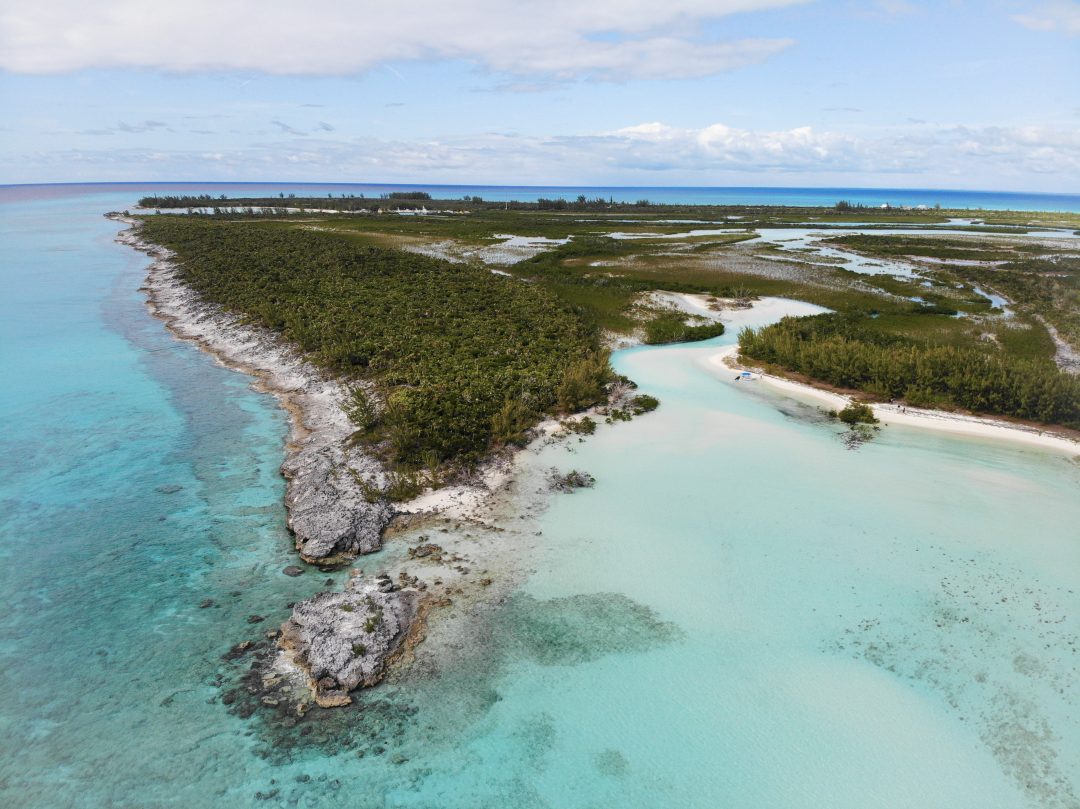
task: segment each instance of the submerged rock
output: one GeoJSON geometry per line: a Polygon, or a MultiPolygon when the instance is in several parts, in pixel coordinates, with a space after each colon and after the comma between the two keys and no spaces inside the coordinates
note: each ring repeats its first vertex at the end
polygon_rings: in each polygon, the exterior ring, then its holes
{"type": "Polygon", "coordinates": [[[419,629],[420,594],[415,589],[387,589],[385,581],[355,577],[349,581],[344,591],[321,593],[294,606],[292,616],[283,624],[278,644],[288,657],[305,675],[317,704],[323,707],[346,705],[352,701],[348,693],[357,688],[374,686],[385,676],[388,666],[402,653],[419,629]]]}
{"type": "Polygon", "coordinates": [[[592,488],[595,484],[595,478],[590,474],[574,470],[568,473],[564,474],[559,473],[556,469],[552,469],[551,474],[551,486],[552,490],[566,493],[571,493],[579,488],[592,488]]]}
{"type": "Polygon", "coordinates": [[[422,543],[416,547],[408,549],[408,555],[412,558],[421,558],[432,557],[437,560],[441,559],[443,548],[435,543],[422,543]]]}

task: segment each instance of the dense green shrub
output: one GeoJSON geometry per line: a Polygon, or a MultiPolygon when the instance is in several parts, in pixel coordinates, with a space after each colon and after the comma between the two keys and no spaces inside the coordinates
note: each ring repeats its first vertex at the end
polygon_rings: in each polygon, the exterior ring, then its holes
{"type": "Polygon", "coordinates": [[[591,435],[595,433],[597,425],[592,418],[586,416],[578,420],[561,422],[562,427],[571,433],[581,435],[591,435]]]}
{"type": "Polygon", "coordinates": [[[378,410],[375,401],[362,387],[355,387],[350,392],[350,399],[345,405],[345,412],[361,433],[368,433],[378,424],[378,410]]]}
{"type": "MultiPolygon", "coordinates": [[[[431,459],[472,461],[496,441],[510,441],[543,412],[577,410],[601,401],[610,373],[607,355],[600,351],[596,331],[542,286],[496,275],[485,270],[393,250],[362,246],[338,235],[284,227],[279,224],[179,216],[152,216],[144,218],[143,236],[176,252],[182,279],[205,298],[281,334],[305,352],[317,364],[339,376],[371,381],[383,403],[381,413],[365,395],[355,394],[347,412],[361,431],[373,429],[400,467],[430,466],[431,459]]],[[[411,487],[401,480],[402,494],[411,487]]]]}
{"type": "Polygon", "coordinates": [[[655,397],[645,394],[641,394],[632,398],[628,406],[633,415],[639,415],[653,411],[659,406],[659,400],[655,397]]]}
{"type": "Polygon", "coordinates": [[[508,397],[504,402],[502,407],[492,418],[492,438],[498,444],[522,444],[525,440],[525,432],[536,422],[536,414],[520,398],[508,397]]]}
{"type": "Polygon", "coordinates": [[[680,313],[671,312],[659,315],[645,324],[645,331],[644,342],[650,345],[700,341],[722,335],[724,331],[724,325],[718,322],[694,326],[685,322],[686,316],[680,313]]]}
{"type": "Polygon", "coordinates": [[[597,404],[603,400],[606,385],[613,377],[609,362],[609,354],[605,351],[596,351],[570,364],[566,370],[556,392],[558,408],[564,412],[573,412],[597,404]]]}
{"type": "Polygon", "coordinates": [[[865,403],[859,402],[852,402],[836,413],[831,414],[846,424],[853,427],[857,424],[875,424],[879,422],[874,413],[872,407],[865,403]]]}

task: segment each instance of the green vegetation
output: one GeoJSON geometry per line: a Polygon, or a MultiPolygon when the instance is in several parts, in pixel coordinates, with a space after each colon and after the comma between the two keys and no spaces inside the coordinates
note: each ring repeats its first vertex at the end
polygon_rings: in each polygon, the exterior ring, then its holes
{"type": "MultiPolygon", "coordinates": [[[[472,197],[441,201],[408,190],[374,199],[354,196],[245,198],[167,197],[143,199],[143,205],[217,212],[146,219],[147,237],[180,253],[187,281],[204,295],[293,340],[321,366],[355,383],[347,411],[356,427],[355,438],[381,448],[392,465],[389,486],[400,497],[441,482],[451,468],[472,464],[492,447],[522,444],[538,419],[601,404],[611,377],[603,343],[610,334],[640,334],[652,345],[706,339],[722,333],[724,327],[653,305],[645,294],[659,290],[741,299],[770,295],[809,301],[836,311],[835,320],[815,318],[804,335],[777,326],[751,341],[770,363],[818,380],[889,398],[1073,424],[1078,420],[1066,402],[1076,391],[1049,361],[1057,349],[1047,326],[1080,348],[1080,261],[1070,245],[1016,238],[1033,228],[1080,228],[1080,215],[982,211],[971,225],[948,223],[973,212],[869,208],[843,201],[831,207],[681,206],[583,197],[507,203],[472,197]],[[811,224],[833,246],[919,267],[914,277],[852,273],[809,247],[801,252],[751,240],[761,229],[811,224]],[[503,234],[561,240],[522,261],[499,263],[500,278],[486,264],[503,234]],[[926,231],[913,236],[873,233],[897,225],[926,231]],[[1007,298],[1011,317],[990,305],[988,291],[1007,298]],[[826,235],[857,223],[861,234],[826,235]],[[461,262],[453,264],[416,253],[448,255],[461,262]],[[965,235],[934,233],[945,226],[965,235]]],[[[633,418],[635,405],[607,412],[609,422],[633,418]]],[[[372,480],[363,482],[372,497],[383,496],[372,480]]]]}
{"type": "Polygon", "coordinates": [[[433,452],[438,461],[474,461],[498,441],[510,439],[525,422],[547,412],[576,410],[601,401],[610,372],[596,332],[541,285],[521,283],[484,270],[390,250],[361,246],[337,235],[203,217],[158,216],[144,218],[144,237],[178,253],[183,280],[208,299],[286,337],[328,371],[372,383],[382,402],[378,408],[363,393],[355,393],[349,412],[359,430],[384,447],[389,459],[404,468],[398,488],[411,488],[410,471],[429,464],[433,452]]]}
{"type": "MultiPolygon", "coordinates": [[[[1067,249],[1056,251],[1042,243],[974,238],[947,238],[939,236],[900,236],[854,235],[827,240],[871,256],[915,258],[949,262],[941,269],[947,280],[959,281],[993,291],[1008,299],[1013,307],[1025,317],[1030,326],[1035,317],[1045,317],[1073,346],[1080,346],[1080,257],[1067,249]],[[983,262],[982,266],[960,262],[983,262]]],[[[1044,354],[1053,353],[1052,343],[1044,339],[1040,347],[1044,354]]],[[[1034,332],[1045,337],[1044,330],[1035,325],[1034,332]]],[[[1005,338],[1015,341],[1019,335],[1013,334],[1005,338]]]]}
{"type": "MultiPolygon", "coordinates": [[[[1014,242],[1005,247],[993,245],[989,247],[980,240],[965,238],[953,238],[941,236],[906,236],[860,234],[832,237],[824,241],[872,255],[887,257],[903,257],[908,256],[955,260],[992,262],[1008,260],[1020,254],[1037,254],[1046,250],[1036,244],[1018,244],[1014,242]]],[[[995,231],[1009,233],[1016,231],[995,231]]]]}
{"type": "Polygon", "coordinates": [[[681,313],[673,312],[661,314],[646,323],[644,342],[648,344],[664,344],[680,342],[694,342],[712,338],[723,334],[725,330],[723,324],[718,322],[699,325],[689,325],[685,322],[686,316],[681,313]]]}
{"type": "Polygon", "coordinates": [[[1063,373],[1051,361],[1016,358],[991,347],[940,345],[869,329],[865,318],[850,315],[828,314],[805,318],[786,318],[773,326],[740,332],[740,351],[746,357],[792,370],[839,387],[856,389],[888,399],[901,399],[913,405],[962,407],[979,413],[996,414],[1075,427],[1080,426],[1080,378],[1063,373]]]}
{"type": "Polygon", "coordinates": [[[600,403],[604,397],[604,386],[613,378],[609,363],[609,354],[605,351],[596,351],[591,354],[569,364],[562,374],[562,379],[556,390],[557,408],[563,412],[574,412],[600,403]]]}
{"type": "Polygon", "coordinates": [[[520,398],[509,396],[504,400],[503,407],[492,416],[492,437],[496,444],[511,445],[520,445],[525,443],[526,431],[535,423],[537,414],[520,398]]]}
{"type": "Polygon", "coordinates": [[[636,395],[623,407],[610,409],[605,420],[609,424],[621,421],[630,421],[635,417],[655,410],[659,405],[659,400],[653,396],[645,395],[636,395]]]}
{"type": "Polygon", "coordinates": [[[982,268],[958,267],[953,271],[956,275],[976,284],[991,288],[1009,300],[1015,309],[1028,315],[1045,317],[1073,346],[1080,346],[1080,255],[1056,255],[1048,258],[1038,257],[1011,260],[991,270],[982,268]]]}
{"type": "Polygon", "coordinates": [[[578,420],[561,422],[561,426],[570,433],[581,435],[591,435],[595,433],[597,425],[595,421],[587,416],[578,420]]]}
{"type": "Polygon", "coordinates": [[[395,200],[409,200],[430,201],[432,198],[430,193],[421,191],[407,191],[403,192],[390,192],[380,196],[381,198],[395,200]]]}
{"type": "Polygon", "coordinates": [[[639,415],[656,410],[660,403],[658,399],[650,395],[642,394],[636,396],[630,401],[629,408],[633,415],[639,415]]]}
{"type": "Polygon", "coordinates": [[[384,618],[383,608],[379,607],[371,614],[367,618],[365,622],[365,632],[370,634],[377,630],[382,623],[384,618]]]}
{"type": "MultiPolygon", "coordinates": [[[[618,203],[611,198],[579,196],[573,199],[557,198],[541,198],[534,202],[512,201],[488,201],[476,196],[467,196],[456,199],[434,199],[424,192],[406,191],[382,194],[377,198],[345,193],[320,197],[306,197],[283,193],[266,197],[213,197],[209,195],[154,195],[139,200],[140,207],[168,209],[199,208],[267,208],[280,207],[334,210],[346,212],[405,209],[415,207],[406,203],[420,201],[430,203],[429,207],[447,211],[488,212],[536,212],[641,215],[658,214],[668,218],[687,216],[704,219],[714,219],[721,225],[726,216],[737,215],[749,220],[781,223],[815,221],[842,223],[853,216],[861,222],[906,223],[946,222],[948,216],[961,216],[971,212],[959,211],[866,208],[860,205],[821,207],[757,205],[701,205],[656,203],[646,199],[618,203]]],[[[1025,215],[1012,212],[1008,224],[1023,224],[1014,220],[1025,215]]],[[[979,212],[984,216],[991,216],[994,212],[979,212]]]]}
{"type": "Polygon", "coordinates": [[[879,420],[876,417],[871,406],[862,402],[852,402],[838,412],[834,411],[830,411],[830,416],[837,418],[844,423],[853,427],[857,424],[877,424],[879,420]]]}

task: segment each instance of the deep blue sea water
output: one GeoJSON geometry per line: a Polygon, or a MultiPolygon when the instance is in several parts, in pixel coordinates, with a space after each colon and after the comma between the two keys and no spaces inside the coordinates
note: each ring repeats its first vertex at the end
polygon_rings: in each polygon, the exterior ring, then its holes
{"type": "Polygon", "coordinates": [[[140,291],[146,258],[112,242],[118,226],[100,215],[161,187],[69,187],[0,190],[0,515],[0,805],[15,807],[449,807],[862,809],[866,807],[1075,808],[1080,800],[1080,472],[1077,460],[1017,446],[894,428],[855,452],[810,407],[719,375],[708,358],[735,334],[691,347],[645,348],[617,353],[615,364],[663,402],[656,414],[601,429],[584,444],[554,445],[525,460],[529,469],[580,468],[597,476],[596,488],[560,498],[522,522],[533,544],[521,550],[531,574],[490,625],[477,628],[476,648],[445,668],[372,691],[359,710],[314,717],[311,734],[290,733],[229,711],[221,699],[239,671],[222,653],[282,622],[288,603],[323,588],[326,575],[282,576],[295,557],[285,528],[279,465],[287,423],[275,402],[189,344],[176,341],[147,311],[140,291]]]}
{"type": "Polygon", "coordinates": [[[24,186],[0,186],[4,193],[52,195],[95,194],[111,191],[128,192],[131,198],[153,193],[265,196],[285,193],[338,196],[348,194],[376,197],[384,193],[406,190],[427,191],[436,199],[453,199],[465,196],[480,196],[486,200],[503,201],[534,201],[540,197],[573,199],[581,194],[628,203],[643,199],[665,204],[827,206],[842,200],[874,207],[886,204],[898,206],[938,205],[954,209],[1080,212],[1080,194],[918,189],[735,187],[647,187],[431,185],[418,184],[288,183],[116,183],[24,186]]]}

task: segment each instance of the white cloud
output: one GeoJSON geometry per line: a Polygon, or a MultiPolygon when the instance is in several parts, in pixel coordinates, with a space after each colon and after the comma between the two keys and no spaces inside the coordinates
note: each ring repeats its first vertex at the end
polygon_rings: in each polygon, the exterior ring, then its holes
{"type": "Polygon", "coordinates": [[[1073,36],[1080,36],[1080,2],[1076,0],[1050,0],[1040,4],[1033,13],[1013,16],[1016,21],[1031,29],[1045,31],[1060,31],[1073,36]]]}
{"type": "Polygon", "coordinates": [[[885,175],[899,173],[933,178],[958,169],[974,178],[992,173],[1017,176],[1057,173],[1062,181],[1067,177],[1080,178],[1080,129],[1056,129],[1044,127],[919,127],[908,131],[865,137],[804,127],[775,131],[753,131],[716,124],[698,129],[677,129],[658,123],[650,123],[613,131],[607,150],[624,167],[650,166],[659,171],[739,171],[751,173],[795,174],[826,171],[837,174],[885,175]]]}
{"type": "Polygon", "coordinates": [[[0,166],[0,182],[95,180],[337,180],[341,181],[648,185],[762,185],[775,184],[947,187],[1059,191],[1080,187],[1080,129],[920,126],[870,137],[803,127],[775,131],[739,129],[719,123],[699,128],[680,128],[653,122],[590,135],[533,137],[496,134],[421,140],[309,137],[258,143],[245,148],[212,152],[123,149],[78,150],[6,155],[0,166]]]}
{"type": "Polygon", "coordinates": [[[142,0],[47,0],[32,3],[0,0],[0,68],[19,73],[55,73],[94,67],[139,67],[181,72],[235,70],[318,75],[355,73],[392,61],[428,59],[465,59],[502,73],[568,78],[587,77],[606,80],[703,76],[758,62],[790,46],[788,38],[712,41],[696,36],[702,24],[731,14],[795,5],[809,0],[545,0],[541,2],[508,2],[504,0],[412,0],[405,4],[358,0],[323,0],[314,6],[290,0],[190,0],[152,4],[142,0]]]}

